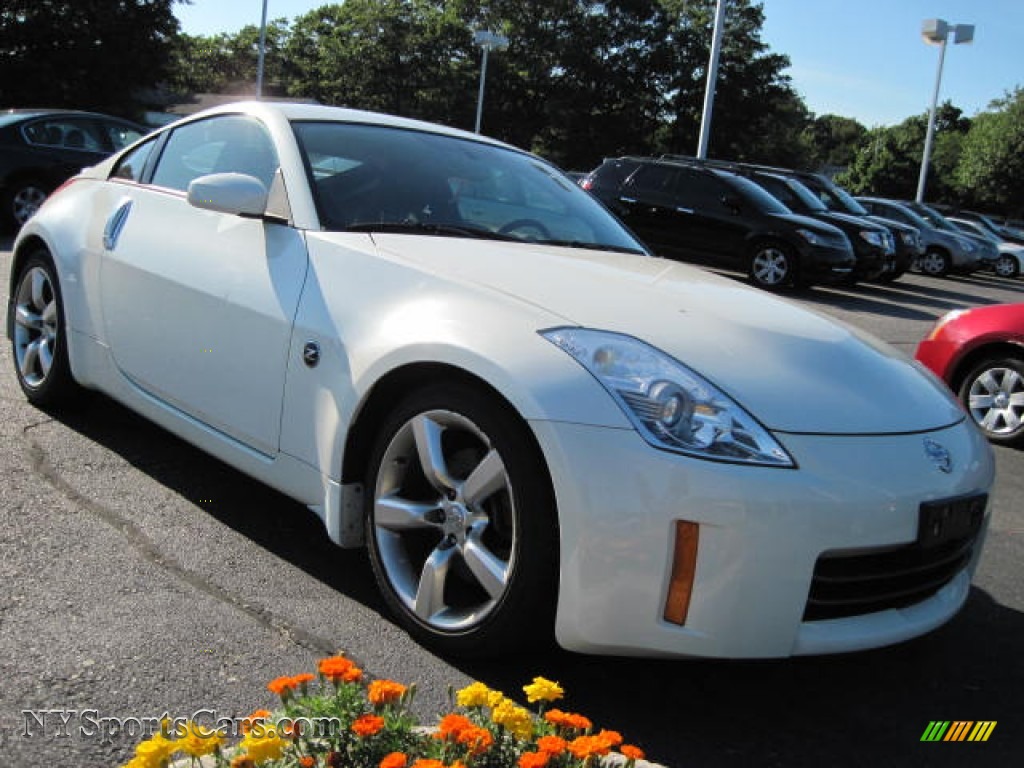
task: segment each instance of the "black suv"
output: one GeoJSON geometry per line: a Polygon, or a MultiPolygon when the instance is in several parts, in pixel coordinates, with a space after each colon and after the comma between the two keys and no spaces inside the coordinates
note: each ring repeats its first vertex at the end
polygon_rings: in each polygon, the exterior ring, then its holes
{"type": "MultiPolygon", "coordinates": [[[[887,229],[893,238],[894,254],[887,269],[874,279],[883,282],[894,281],[910,270],[915,261],[925,252],[920,232],[916,228],[892,219],[872,214],[847,192],[822,173],[751,164],[737,164],[752,171],[770,173],[796,180],[810,191],[831,212],[869,220],[887,229]]],[[[851,236],[856,251],[858,242],[851,236]]]]}
{"type": "Polygon", "coordinates": [[[755,183],[736,174],[701,163],[639,157],[610,158],[579,183],[597,197],[659,255],[680,257],[746,270],[754,284],[771,290],[787,284],[837,283],[849,281],[857,263],[850,241],[840,229],[814,219],[794,214],[755,183]]]}

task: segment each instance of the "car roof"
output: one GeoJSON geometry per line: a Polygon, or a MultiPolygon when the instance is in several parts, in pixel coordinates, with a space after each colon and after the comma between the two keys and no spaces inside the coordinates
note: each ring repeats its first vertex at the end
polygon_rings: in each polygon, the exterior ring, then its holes
{"type": "Polygon", "coordinates": [[[409,129],[461,138],[511,149],[522,152],[523,150],[482,135],[434,123],[369,111],[316,104],[282,101],[241,101],[217,106],[190,116],[189,121],[219,114],[247,113],[256,116],[276,115],[291,122],[318,121],[357,123],[409,129]]]}

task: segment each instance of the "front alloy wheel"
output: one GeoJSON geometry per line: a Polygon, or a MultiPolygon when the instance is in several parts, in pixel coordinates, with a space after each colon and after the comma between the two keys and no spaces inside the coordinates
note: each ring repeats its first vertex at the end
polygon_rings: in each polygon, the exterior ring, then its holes
{"type": "Polygon", "coordinates": [[[429,388],[410,397],[395,411],[377,443],[368,478],[367,534],[373,568],[385,597],[403,624],[416,638],[446,654],[489,655],[525,645],[550,633],[557,579],[554,513],[549,481],[520,420],[476,389],[456,384],[429,388]]]}
{"type": "Polygon", "coordinates": [[[775,289],[787,284],[793,279],[794,265],[793,259],[787,250],[776,244],[766,244],[757,247],[752,257],[749,271],[752,281],[760,287],[768,289],[775,289]]]}
{"type": "Polygon", "coordinates": [[[995,274],[1001,277],[1012,278],[1017,277],[1020,271],[1020,266],[1017,258],[1009,254],[1001,254],[994,266],[995,274]]]}
{"type": "Polygon", "coordinates": [[[945,252],[933,249],[926,252],[919,261],[919,265],[920,271],[929,276],[941,277],[946,275],[950,269],[950,257],[945,252]]]}
{"type": "Polygon", "coordinates": [[[960,390],[960,398],[974,420],[990,440],[997,443],[1014,443],[1024,437],[1024,360],[1009,358],[985,361],[971,372],[964,381],[960,390]]]}

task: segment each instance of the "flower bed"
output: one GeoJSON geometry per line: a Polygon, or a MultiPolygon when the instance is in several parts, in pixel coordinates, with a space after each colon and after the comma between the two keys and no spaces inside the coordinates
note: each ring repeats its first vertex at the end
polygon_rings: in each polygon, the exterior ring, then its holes
{"type": "Polygon", "coordinates": [[[229,745],[225,733],[190,722],[164,723],[160,732],[137,745],[135,755],[124,768],[167,768],[176,757],[175,767],[270,768],[602,768],[612,765],[631,768],[644,759],[643,751],[626,743],[617,731],[594,728],[592,722],[582,715],[549,707],[565,694],[557,683],[538,677],[522,688],[534,712],[478,681],[452,694],[452,710],[431,727],[422,727],[409,711],[416,687],[388,680],[365,681],[363,671],[349,659],[340,655],[320,660],[317,675],[306,673],[274,679],[267,688],[280,698],[281,708],[275,713],[261,709],[241,721],[242,739],[229,745]]]}

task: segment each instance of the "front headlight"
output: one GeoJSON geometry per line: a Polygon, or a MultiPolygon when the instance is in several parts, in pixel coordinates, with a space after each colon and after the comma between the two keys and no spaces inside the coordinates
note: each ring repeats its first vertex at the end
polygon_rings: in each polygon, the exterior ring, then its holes
{"type": "Polygon", "coordinates": [[[875,231],[863,230],[859,232],[860,237],[865,241],[870,244],[877,247],[883,247],[884,241],[882,234],[875,231]]]}
{"type": "Polygon", "coordinates": [[[971,242],[963,239],[962,243],[964,252],[967,253],[971,253],[975,251],[975,245],[971,242]]]}
{"type": "Polygon", "coordinates": [[[795,467],[793,459],[756,419],[722,391],[695,372],[657,349],[632,337],[608,332],[577,328],[557,328],[541,332],[542,336],[570,355],[595,377],[612,396],[644,439],[654,447],[704,459],[777,467],[795,467]]]}
{"type": "Polygon", "coordinates": [[[907,231],[908,232],[901,232],[900,236],[905,245],[913,247],[917,247],[917,237],[915,233],[907,231]]]}

